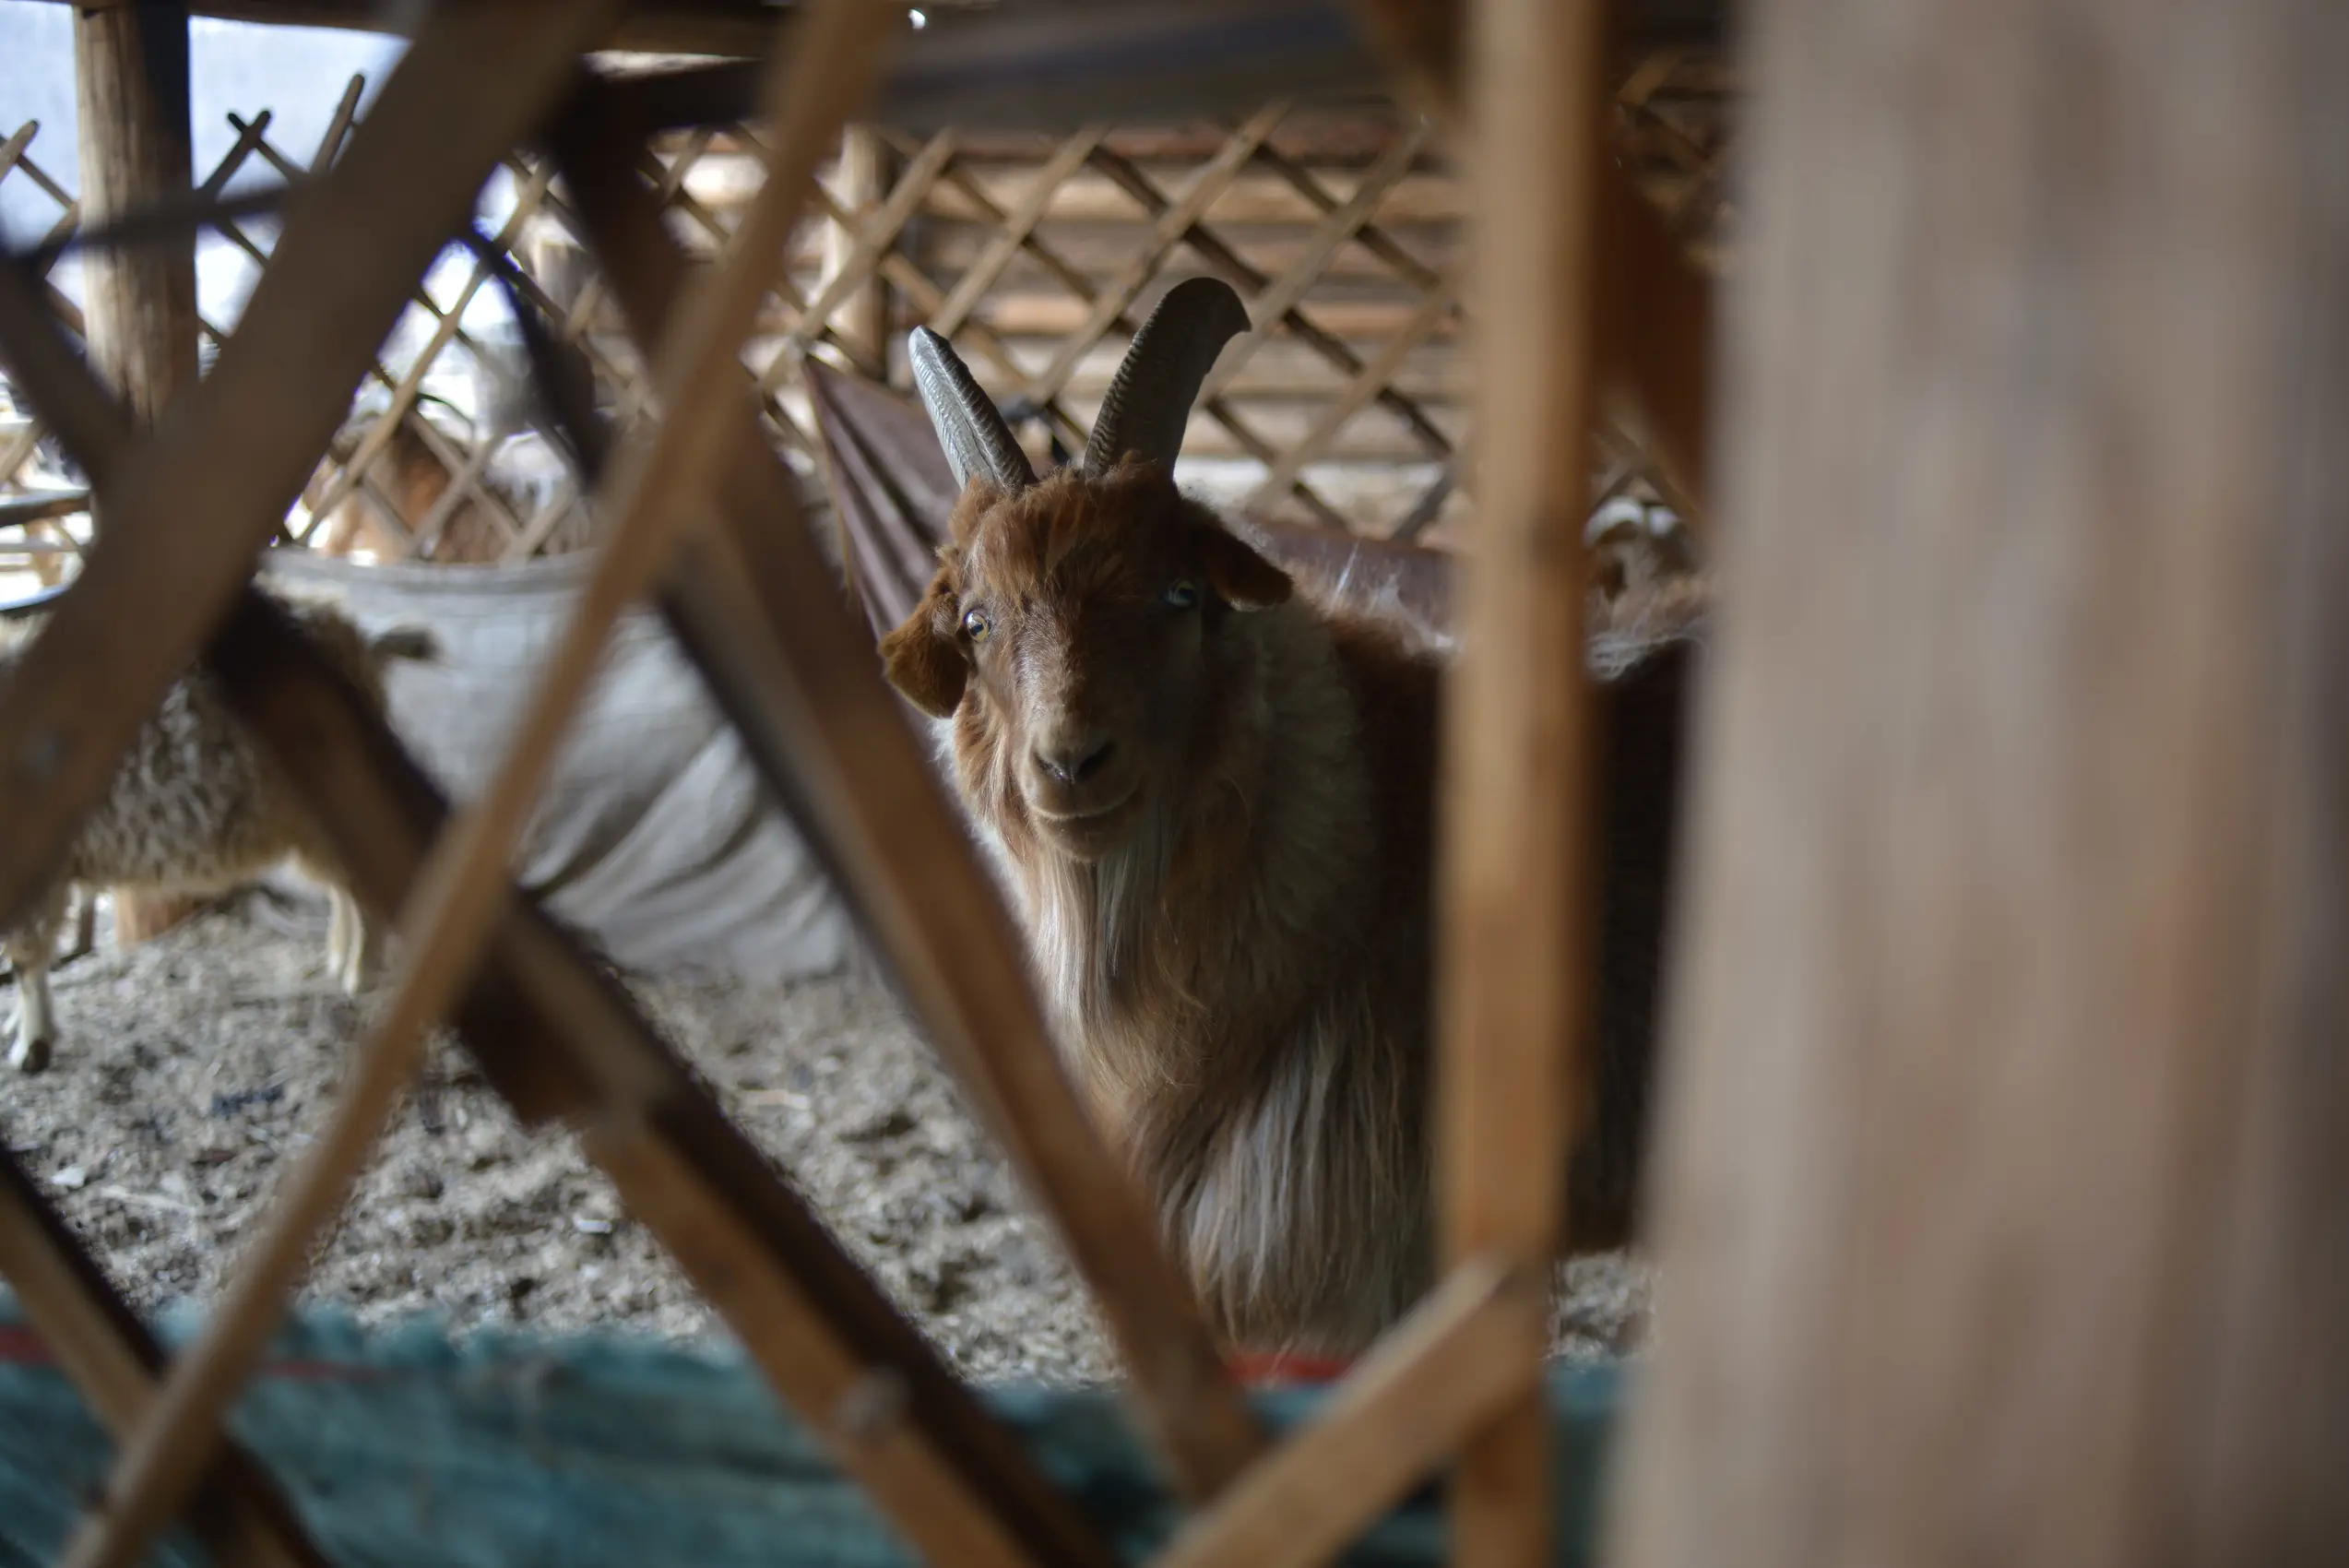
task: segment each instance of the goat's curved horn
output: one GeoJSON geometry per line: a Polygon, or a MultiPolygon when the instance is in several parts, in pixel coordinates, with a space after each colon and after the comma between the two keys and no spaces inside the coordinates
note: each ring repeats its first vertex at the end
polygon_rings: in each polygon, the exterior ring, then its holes
{"type": "Polygon", "coordinates": [[[960,486],[978,477],[1015,492],[1035,482],[1034,471],[997,408],[980,388],[945,339],[927,327],[916,327],[909,336],[908,350],[915,383],[960,486]]]}
{"type": "Polygon", "coordinates": [[[1081,464],[1086,472],[1102,473],[1129,453],[1171,467],[1180,449],[1192,402],[1224,346],[1252,325],[1237,291],[1217,279],[1201,277],[1189,279],[1169,291],[1137,333],[1107,393],[1081,464]]]}

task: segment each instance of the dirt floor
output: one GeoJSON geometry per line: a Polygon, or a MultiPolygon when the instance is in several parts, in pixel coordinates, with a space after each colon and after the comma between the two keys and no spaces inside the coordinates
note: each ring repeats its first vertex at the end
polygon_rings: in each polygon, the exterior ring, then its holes
{"type": "MultiPolygon", "coordinates": [[[[324,907],[288,906],[258,893],[130,952],[113,952],[100,919],[101,948],[53,979],[63,1037],[50,1072],[25,1078],[0,1065],[0,1135],[94,1246],[137,1306],[212,1297],[277,1179],[319,1122],[371,1001],[344,998],[324,971],[324,907]]],[[[1109,1377],[1112,1366],[1094,1315],[1062,1255],[890,994],[869,978],[846,976],[780,987],[684,977],[638,981],[634,988],[651,1017],[698,1064],[737,1118],[955,1362],[982,1379],[1064,1382],[1109,1377]]],[[[553,1329],[617,1328],[689,1339],[723,1330],[564,1134],[526,1134],[454,1049],[437,1051],[426,1093],[410,1097],[314,1272],[310,1299],[345,1305],[369,1322],[434,1312],[457,1329],[492,1323],[553,1329]]],[[[1606,1256],[1567,1269],[1558,1318],[1560,1354],[1587,1357],[1632,1349],[1646,1331],[1648,1282],[1637,1265],[1606,1256]]]]}

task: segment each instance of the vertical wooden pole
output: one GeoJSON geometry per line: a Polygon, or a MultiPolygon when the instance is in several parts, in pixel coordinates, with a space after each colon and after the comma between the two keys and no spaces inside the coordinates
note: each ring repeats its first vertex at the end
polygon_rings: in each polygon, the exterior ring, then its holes
{"type": "MultiPolygon", "coordinates": [[[[1593,901],[1588,894],[1589,708],[1583,671],[1581,534],[1587,505],[1592,224],[1600,130],[1601,6],[1595,0],[1480,0],[1473,16],[1471,127],[1476,184],[1481,500],[1464,583],[1464,640],[1448,710],[1439,1126],[1445,1252],[1454,1266],[1479,1254],[1505,1259],[1542,1284],[1560,1232],[1569,1139],[1584,1109],[1580,1048],[1593,901]]],[[[1454,1562],[1525,1568],[1548,1559],[1552,1526],[1537,1381],[1546,1314],[1529,1313],[1524,1325],[1524,1396],[1464,1454],[1453,1481],[1454,1562]]]]}
{"type": "Polygon", "coordinates": [[[1622,1568],[2306,1563],[2349,1562],[2349,228],[2348,13],[2325,0],[2040,1],[2027,9],[1936,0],[1777,0],[1756,8],[1750,254],[1732,298],[1723,476],[1725,624],[1701,707],[1687,968],[1675,997],[1661,1155],[1659,1350],[1634,1416],[1612,1562],[1622,1568]]]}
{"type": "MultiPolygon", "coordinates": [[[[889,327],[888,291],[876,267],[870,278],[835,309],[832,327],[851,353],[860,372],[877,380],[884,379],[889,327]]],[[[844,210],[860,222],[885,200],[890,189],[891,154],[876,130],[855,125],[844,131],[837,178],[837,196],[844,210]]],[[[849,261],[858,237],[837,223],[826,228],[825,270],[827,280],[849,261]]]]}
{"type": "MultiPolygon", "coordinates": [[[[139,204],[186,192],[193,186],[186,6],[141,3],[76,10],[74,30],[79,132],[80,209],[84,223],[97,222],[139,204]]],[[[198,371],[195,249],[193,238],[84,255],[88,345],[92,363],[144,422],[151,422],[180,387],[193,383],[198,371]]]]}
{"type": "MultiPolygon", "coordinates": [[[[74,27],[82,222],[94,222],[146,202],[188,191],[193,184],[186,6],[140,3],[76,10],[74,27]]],[[[152,422],[178,391],[197,379],[197,319],[194,237],[83,256],[87,345],[91,363],[145,424],[152,422]]],[[[196,900],[118,894],[113,904],[117,944],[127,945],[160,934],[183,921],[198,906],[196,900]]]]}

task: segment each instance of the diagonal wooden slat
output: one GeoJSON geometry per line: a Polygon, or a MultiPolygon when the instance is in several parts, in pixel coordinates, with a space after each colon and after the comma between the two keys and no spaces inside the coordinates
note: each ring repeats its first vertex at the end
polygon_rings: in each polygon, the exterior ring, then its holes
{"type": "Polygon", "coordinates": [[[38,121],[29,120],[4,140],[0,140],[0,179],[13,170],[38,133],[40,125],[38,121]]]}
{"type": "MultiPolygon", "coordinates": [[[[144,1417],[165,1362],[164,1352],[13,1158],[0,1147],[0,1270],[32,1324],[107,1430],[119,1441],[144,1417]]],[[[208,1549],[221,1559],[286,1568],[325,1568],[327,1561],[304,1536],[292,1510],[264,1470],[240,1445],[227,1443],[202,1481],[189,1522],[208,1549]]]]}
{"type": "Polygon", "coordinates": [[[1278,278],[1259,290],[1249,304],[1255,328],[1226,348],[1203,387],[1202,398],[1221,395],[1269,338],[1271,326],[1286,317],[1326,270],[1332,260],[1375,212],[1386,195],[1409,172],[1430,133],[1425,124],[1409,126],[1364,173],[1345,204],[1331,208],[1305,241],[1296,261],[1278,278]]]}
{"type": "MultiPolygon", "coordinates": [[[[903,1380],[889,1369],[872,1367],[834,1334],[788,1272],[770,1269],[755,1275],[742,1334],[751,1353],[764,1364],[790,1366],[795,1390],[806,1407],[827,1416],[818,1428],[844,1467],[859,1476],[881,1508],[894,1519],[919,1522],[908,1531],[935,1562],[1009,1568],[1035,1560],[993,1515],[986,1499],[972,1494],[919,1428],[895,1417],[894,1407],[903,1399],[903,1380]]],[[[641,1117],[606,1117],[583,1129],[583,1146],[614,1181],[633,1214],[663,1235],[682,1268],[698,1284],[729,1278],[757,1246],[757,1237],[732,1216],[704,1202],[690,1157],[674,1135],[664,1136],[641,1117]]]]}
{"type": "Polygon", "coordinates": [[[1060,187],[1083,165],[1108,133],[1109,125],[1097,124],[1085,126],[1062,141],[1035,174],[1032,185],[1014,208],[992,217],[991,239],[932,314],[927,325],[941,335],[952,339],[1015,255],[1027,245],[1060,187]]]}
{"type": "Polygon", "coordinates": [[[363,73],[354,73],[348,81],[307,168],[313,173],[322,172],[331,167],[339,155],[354,124],[359,104],[364,93],[366,78],[363,73]]]}
{"type": "MultiPolygon", "coordinates": [[[[846,1348],[868,1375],[897,1380],[899,1424],[950,1467],[964,1503],[921,1497],[890,1510],[909,1540],[946,1562],[967,1538],[930,1534],[928,1520],[955,1525],[971,1502],[984,1507],[1038,1563],[1105,1568],[1112,1555],[1005,1429],[999,1425],[719,1110],[680,1059],[664,1047],[616,984],[533,906],[516,895],[457,1028],[491,1083],[528,1122],[562,1114],[582,1129],[614,1121],[646,1124],[667,1144],[684,1177],[648,1197],[624,1160],[613,1172],[622,1200],[680,1257],[718,1225],[734,1236],[726,1269],[698,1271],[697,1281],[789,1407],[829,1442],[846,1411],[822,1396],[791,1336],[822,1336],[846,1348]],[[805,1311],[820,1321],[778,1328],[778,1313],[805,1311]]],[[[311,803],[362,898],[379,916],[391,917],[408,900],[448,813],[441,795],[381,718],[330,670],[272,605],[250,599],[211,646],[208,662],[245,721],[311,803]]],[[[871,1421],[843,1455],[850,1471],[895,1503],[907,1483],[875,1474],[871,1421]]]]}
{"type": "MultiPolygon", "coordinates": [[[[449,307],[441,307],[420,282],[409,301],[436,319],[435,328],[408,370],[391,385],[391,404],[363,439],[340,476],[326,491],[319,509],[330,514],[380,456],[396,424],[404,420],[433,363],[452,341],[462,341],[468,351],[483,358],[485,351],[462,330],[461,320],[466,308],[492,276],[489,262],[475,256],[465,283],[449,307]]],[[[492,239],[501,246],[509,246],[546,197],[552,172],[542,168],[521,186],[512,212],[492,239]]],[[[466,464],[425,421],[419,419],[411,425],[454,477],[466,464]]],[[[469,488],[512,536],[523,527],[501,498],[475,483],[469,488]]],[[[288,168],[281,155],[263,141],[262,155],[288,168]]],[[[461,501],[469,492],[467,483],[454,483],[450,489],[461,501]]]]}
{"type": "MultiPolygon", "coordinates": [[[[1364,363],[1345,343],[1317,325],[1293,303],[1279,318],[1287,330],[1349,379],[1360,375],[1364,363]]],[[[1250,291],[1262,291],[1269,281],[1206,225],[1195,221],[1185,230],[1181,241],[1250,291]]],[[[1390,386],[1379,386],[1372,395],[1402,419],[1432,457],[1449,457],[1452,443],[1418,405],[1390,386]]],[[[1097,151],[1093,162],[1151,211],[1169,210],[1167,199],[1133,161],[1104,148],[1097,151]]]]}
{"type": "MultiPolygon", "coordinates": [[[[648,179],[668,192],[663,208],[684,215],[721,247],[730,239],[730,232],[720,220],[685,188],[682,173],[670,180],[668,170],[648,148],[638,147],[635,156],[648,179]]],[[[816,444],[776,397],[766,398],[762,410],[789,443],[802,452],[813,453],[816,444]]],[[[803,315],[807,303],[786,272],[777,267],[769,283],[774,295],[789,311],[803,315]]],[[[567,202],[551,196],[546,205],[576,234],[581,231],[576,216],[567,202]]],[[[815,193],[816,204],[837,222],[841,211],[820,186],[815,193]]],[[[737,134],[744,146],[764,153],[765,149],[745,130],[737,134]]],[[[884,263],[903,265],[903,258],[892,254],[884,263]]]]}
{"type": "Polygon", "coordinates": [[[1340,394],[1318,413],[1308,432],[1275,461],[1244,505],[1261,505],[1286,491],[1304,467],[1318,459],[1351,419],[1372,401],[1394,376],[1406,357],[1442,324],[1454,307],[1453,291],[1447,287],[1427,293],[1377,356],[1363,365],[1340,394]]]}
{"type": "MultiPolygon", "coordinates": [[[[23,155],[39,123],[30,121],[10,141],[14,148],[0,147],[0,178],[20,159],[26,171],[65,209],[41,242],[46,248],[73,236],[78,229],[80,207],[23,155]]],[[[217,196],[251,157],[257,139],[241,135],[193,194],[196,198],[217,196]]],[[[31,455],[45,428],[37,418],[27,428],[0,445],[0,483],[11,480],[31,455]]],[[[44,291],[53,312],[77,337],[86,330],[81,309],[52,286],[44,291]]],[[[225,336],[213,324],[199,316],[197,326],[205,337],[216,342],[225,336]]],[[[58,258],[53,250],[44,255],[40,267],[44,279],[58,258]]],[[[265,125],[269,116],[264,112],[255,124],[265,125]]]]}
{"type": "Polygon", "coordinates": [[[79,205],[76,197],[45,171],[20,147],[15,167],[18,169],[61,209],[61,215],[43,237],[43,244],[70,232],[79,221],[79,205]]]}
{"type": "MultiPolygon", "coordinates": [[[[328,479],[328,490],[318,496],[304,525],[290,536],[296,542],[307,542],[348,495],[365,493],[379,521],[412,549],[413,535],[374,478],[373,456],[363,467],[354,468],[359,454],[355,451],[328,479]]],[[[390,422],[403,423],[413,432],[438,461],[454,469],[462,460],[444,435],[417,411],[412,401],[422,373],[419,368],[415,385],[392,373],[381,360],[371,355],[365,375],[392,393],[392,401],[378,425],[380,441],[388,437],[390,422]]],[[[231,220],[218,224],[218,232],[265,271],[272,257],[241,225],[231,220]]],[[[204,322],[205,334],[216,343],[225,340],[226,335],[204,322]]]]}
{"type": "MultiPolygon", "coordinates": [[[[1682,517],[1695,522],[1709,501],[1706,468],[1711,447],[1714,283],[1691,259],[1684,245],[1622,172],[1603,161],[1598,172],[1596,356],[1600,389],[1613,418],[1656,462],[1688,505],[1682,517]]],[[[1465,132],[1465,87],[1454,6],[1424,6],[1416,0],[1355,0],[1370,33],[1415,99],[1443,124],[1448,139],[1457,144],[1465,132]]]]}
{"type": "Polygon", "coordinates": [[[1461,460],[1456,455],[1454,459],[1446,465],[1394,526],[1387,537],[1395,541],[1411,540],[1434,522],[1457,487],[1461,460]]]}
{"type": "MultiPolygon", "coordinates": [[[[1376,222],[1365,222],[1354,236],[1363,248],[1384,264],[1404,281],[1421,290],[1440,285],[1441,274],[1410,252],[1376,222]]],[[[1276,174],[1324,215],[1335,211],[1340,205],[1302,165],[1269,145],[1259,152],[1256,165],[1276,174]]]]}
{"type": "MultiPolygon", "coordinates": [[[[431,549],[439,544],[452,517],[476,493],[488,494],[480,479],[507,437],[504,432],[493,432],[474,443],[448,486],[415,525],[411,553],[431,549]]],[[[495,506],[486,510],[493,528],[503,534],[505,547],[511,548],[524,537],[525,529],[508,520],[512,515],[508,508],[495,506]]]]}
{"type": "MultiPolygon", "coordinates": [[[[1227,397],[1202,397],[1198,410],[1219,424],[1251,457],[1268,465],[1276,460],[1277,450],[1242,419],[1227,397]]],[[[1101,295],[1090,279],[1031,232],[1017,244],[1043,266],[1072,293],[1091,306],[1101,295]]],[[[1025,375],[991,331],[977,323],[965,322],[960,336],[1005,374],[1009,385],[1020,385],[1025,375]]],[[[990,224],[1002,225],[1012,220],[977,183],[952,167],[943,177],[990,224]]],[[[1084,445],[1087,433],[1056,397],[1038,407],[1077,446],[1084,445]]],[[[1301,481],[1294,485],[1298,499],[1325,524],[1344,530],[1347,521],[1301,481]]],[[[1137,328],[1129,314],[1121,312],[1111,320],[1109,330],[1132,335],[1137,328]]],[[[917,306],[936,293],[928,289],[908,291],[917,306]]],[[[1157,212],[1170,205],[1152,187],[1147,193],[1157,212]]],[[[1234,257],[1234,270],[1252,277],[1234,257]]],[[[943,303],[931,320],[943,313],[943,303]]]]}
{"type": "Polygon", "coordinates": [[[1296,1431],[1207,1510],[1196,1515],[1151,1562],[1151,1568],[1303,1568],[1327,1563],[1509,1401],[1524,1396],[1539,1376],[1509,1348],[1547,1330],[1548,1297],[1542,1271],[1519,1269],[1493,1259],[1462,1264],[1363,1358],[1309,1425],[1296,1431]]]}
{"type": "Polygon", "coordinates": [[[46,427],[37,416],[27,421],[22,428],[0,442],[0,483],[15,483],[18,473],[32,457],[40,440],[47,432],[46,427]]]}
{"type": "MultiPolygon", "coordinates": [[[[606,294],[606,285],[599,275],[587,277],[566,310],[545,296],[525,270],[523,277],[535,295],[534,303],[560,323],[559,336],[565,341],[578,342],[593,355],[598,354],[587,328],[606,294]]],[[[662,172],[658,186],[663,206],[671,202],[682,189],[694,166],[705,156],[717,133],[709,127],[696,127],[685,133],[674,151],[660,159],[662,172]]],[[[528,178],[529,165],[518,157],[509,157],[506,166],[519,178],[528,178]]],[[[599,364],[615,381],[626,381],[597,355],[599,364]]],[[[577,228],[565,218],[564,228],[577,240],[577,228]]],[[[550,211],[561,211],[560,203],[549,202],[550,211]]]]}
{"type": "MultiPolygon", "coordinates": [[[[832,865],[896,970],[936,1043],[1054,1221],[1100,1301],[1133,1378],[1143,1414],[1181,1491],[1195,1499],[1214,1494],[1254,1457],[1263,1441],[1156,1239],[1146,1210],[1086,1118],[1054,1053],[1002,905],[873,662],[870,635],[845,604],[798,514],[790,481],[771,452],[740,439],[721,492],[729,532],[688,543],[672,624],[707,673],[722,651],[757,656],[713,683],[753,757],[832,865]]],[[[564,122],[561,156],[602,261],[640,339],[660,339],[686,263],[641,187],[618,177],[608,104],[587,101],[564,122]]]]}
{"type": "MultiPolygon", "coordinates": [[[[0,695],[0,812],[12,829],[0,838],[0,920],[16,919],[46,878],[144,716],[227,603],[253,551],[271,534],[303,487],[373,349],[426,263],[464,217],[480,181],[560,85],[575,45],[600,19],[603,6],[522,0],[502,6],[434,10],[335,169],[296,199],[276,255],[209,375],[173,407],[107,500],[111,528],[0,695]]],[[[0,292],[0,344],[16,368],[57,348],[48,315],[18,279],[0,292]]],[[[40,376],[22,376],[37,405],[40,376]]]]}
{"type": "MultiPolygon", "coordinates": [[[[526,299],[551,319],[560,323],[558,339],[577,346],[588,355],[591,366],[608,381],[623,386],[633,386],[635,379],[614,362],[589,328],[607,287],[599,275],[590,275],[584,282],[575,300],[567,307],[551,296],[527,268],[517,268],[513,280],[526,299]]],[[[686,148],[668,164],[661,184],[664,200],[677,188],[708,140],[708,133],[696,132],[688,137],[686,148]]],[[[565,203],[549,188],[540,207],[577,240],[577,226],[565,203]]],[[[504,164],[516,179],[527,185],[538,180],[539,172],[533,161],[510,154],[504,164]]]]}
{"type": "MultiPolygon", "coordinates": [[[[1078,328],[1070,335],[1045,371],[1026,384],[1026,395],[1038,402],[1059,394],[1076,366],[1155,275],[1167,254],[1182,242],[1185,233],[1241,172],[1285,116],[1289,105],[1278,101],[1252,115],[1236,129],[1213,159],[1198,170],[1187,190],[1158,214],[1135,254],[1103,288],[1078,328]]],[[[1107,153],[1107,148],[1095,148],[1096,161],[1107,153]]]]}
{"type": "MultiPolygon", "coordinates": [[[[808,12],[800,48],[780,52],[765,103],[779,133],[777,155],[722,266],[681,306],[682,325],[656,359],[654,386],[666,420],[651,443],[624,453],[607,484],[615,525],[483,798],[452,823],[432,853],[398,923],[404,957],[399,985],[364,1042],[326,1128],[279,1195],[267,1226],[196,1341],[172,1369],[153,1409],[120,1454],[102,1504],[89,1515],[65,1555],[66,1568],[128,1568],[171,1514],[220,1439],[219,1417],[273,1330],[321,1226],[338,1209],[433,1029],[463,992],[510,891],[505,869],[573,714],[591,681],[611,625],[646,586],[682,522],[703,509],[698,483],[734,426],[713,417],[737,388],[729,370],[765,291],[772,256],[787,236],[813,179],[818,158],[877,72],[894,18],[861,0],[822,0],[808,12]]],[[[981,1561],[1014,1563],[1020,1555],[1002,1542],[981,1561]]]]}
{"type": "Polygon", "coordinates": [[[935,135],[911,160],[886,201],[860,225],[851,225],[857,242],[838,270],[822,288],[784,339],[774,365],[759,379],[760,393],[770,392],[788,372],[789,357],[816,339],[843,303],[868,280],[957,152],[957,138],[951,130],[935,135]]]}
{"type": "Polygon", "coordinates": [[[1643,106],[1686,62],[1691,53],[1688,49],[1668,47],[1655,50],[1641,57],[1614,96],[1617,106],[1643,106]]]}
{"type": "Polygon", "coordinates": [[[10,498],[0,502],[0,528],[18,528],[53,518],[68,516],[88,509],[89,495],[86,490],[60,493],[39,494],[28,499],[10,498]]]}
{"type": "MultiPolygon", "coordinates": [[[[892,252],[883,257],[880,267],[882,276],[904,293],[915,311],[926,315],[943,299],[939,287],[901,254],[892,252]]],[[[1025,373],[999,335],[979,323],[970,323],[965,327],[965,339],[974,350],[1014,384],[1025,379],[1025,373]]],[[[1039,406],[1049,419],[1081,437],[1082,428],[1056,399],[1047,399],[1039,406]]],[[[827,194],[819,188],[815,204],[836,221],[846,220],[848,216],[827,194]]],[[[957,177],[950,169],[944,177],[951,182],[957,177]]]]}
{"type": "Polygon", "coordinates": [[[584,514],[586,504],[572,481],[566,479],[557,489],[547,504],[511,542],[501,558],[503,563],[511,564],[528,560],[539,553],[554,533],[575,514],[584,514]]]}

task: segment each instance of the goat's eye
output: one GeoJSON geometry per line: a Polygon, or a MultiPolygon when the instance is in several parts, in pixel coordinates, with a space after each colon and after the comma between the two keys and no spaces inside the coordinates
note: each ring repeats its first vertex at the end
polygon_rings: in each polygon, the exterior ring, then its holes
{"type": "Polygon", "coordinates": [[[1186,580],[1176,582],[1166,590],[1163,596],[1163,602],[1174,609],[1190,609],[1198,602],[1198,591],[1194,584],[1186,580]]]}
{"type": "Polygon", "coordinates": [[[991,622],[984,611],[974,609],[966,612],[962,623],[965,633],[974,642],[984,641],[991,630],[991,622]]]}

